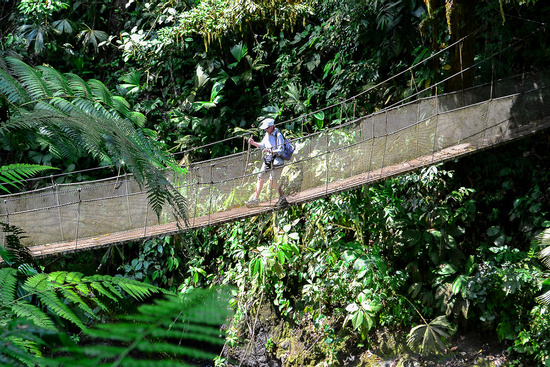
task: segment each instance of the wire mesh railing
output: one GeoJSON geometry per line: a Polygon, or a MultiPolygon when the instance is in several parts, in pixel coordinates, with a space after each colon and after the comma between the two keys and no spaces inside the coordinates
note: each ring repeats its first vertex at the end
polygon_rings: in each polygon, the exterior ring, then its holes
{"type": "MultiPolygon", "coordinates": [[[[293,141],[296,147],[293,160],[286,164],[282,176],[282,183],[291,203],[307,201],[371,182],[457,156],[505,142],[547,128],[550,122],[550,78],[546,73],[533,75],[521,75],[463,91],[421,99],[353,120],[337,127],[310,134],[293,141]]],[[[99,238],[106,239],[95,243],[123,242],[175,231],[175,219],[168,207],[157,217],[149,207],[146,193],[129,174],[113,178],[84,183],[54,185],[39,190],[0,197],[0,221],[21,227],[28,235],[22,242],[28,246],[56,247],[58,243],[70,244],[59,251],[77,250],[88,246],[99,238]],[[119,234],[110,241],[108,236],[115,233],[119,234]]],[[[273,208],[276,192],[265,187],[260,198],[262,203],[258,209],[244,209],[244,202],[253,194],[262,154],[260,150],[255,149],[225,157],[189,164],[185,175],[172,178],[173,183],[187,199],[188,228],[206,226],[255,214],[273,208]]]]}

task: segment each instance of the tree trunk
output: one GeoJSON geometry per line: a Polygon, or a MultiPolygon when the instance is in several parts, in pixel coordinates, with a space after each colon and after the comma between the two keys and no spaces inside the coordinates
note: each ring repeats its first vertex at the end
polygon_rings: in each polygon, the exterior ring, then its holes
{"type": "MultiPolygon", "coordinates": [[[[447,92],[456,91],[473,85],[474,75],[473,68],[463,72],[462,71],[472,66],[474,62],[476,40],[474,36],[470,36],[451,49],[450,71],[451,75],[459,74],[448,81],[445,88],[447,92]]],[[[470,0],[446,0],[446,7],[447,21],[451,38],[451,44],[471,34],[476,29],[475,12],[475,2],[470,0]]]]}

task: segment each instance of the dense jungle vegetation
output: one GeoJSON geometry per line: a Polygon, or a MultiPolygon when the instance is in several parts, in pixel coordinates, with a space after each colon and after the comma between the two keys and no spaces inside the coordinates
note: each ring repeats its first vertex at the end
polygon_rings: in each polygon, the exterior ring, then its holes
{"type": "MultiPolygon", "coordinates": [[[[365,356],[376,350],[378,359],[415,352],[436,364],[452,352],[451,337],[476,332],[502,345],[508,366],[550,366],[550,327],[548,281],[550,234],[550,135],[545,132],[506,145],[329,197],[228,224],[122,246],[38,260],[32,258],[18,240],[34,228],[18,228],[2,222],[6,240],[0,251],[0,366],[281,365],[377,365],[365,356]],[[395,339],[393,347],[379,347],[388,334],[395,339]]],[[[167,202],[184,218],[187,199],[166,181],[166,169],[183,172],[177,161],[224,156],[242,150],[242,140],[218,141],[246,133],[258,135],[256,119],[264,115],[291,122],[280,127],[289,137],[333,127],[341,123],[341,109],[323,109],[367,91],[345,108],[364,115],[374,112],[441,82],[431,93],[444,93],[526,72],[546,70],[550,53],[548,30],[550,4],[542,0],[292,0],[144,0],[17,0],[0,2],[0,176],[3,193],[112,176],[121,170],[131,171],[148,190],[151,207],[158,213],[167,202]],[[463,38],[459,52],[449,51],[427,59],[463,38]],[[24,180],[47,174],[46,180],[24,180]],[[448,78],[466,68],[461,77],[448,78]]]]}

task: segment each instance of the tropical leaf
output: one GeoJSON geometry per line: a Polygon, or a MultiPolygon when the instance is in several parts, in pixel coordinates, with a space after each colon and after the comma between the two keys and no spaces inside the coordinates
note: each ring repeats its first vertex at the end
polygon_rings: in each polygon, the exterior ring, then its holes
{"type": "Polygon", "coordinates": [[[454,332],[454,328],[447,320],[445,316],[440,316],[430,322],[418,325],[411,329],[408,336],[407,343],[412,350],[418,350],[420,353],[425,354],[432,352],[439,352],[444,351],[446,339],[454,332]]]}
{"type": "Polygon", "coordinates": [[[103,31],[91,29],[89,26],[85,25],[85,29],[79,32],[78,37],[80,39],[82,39],[82,43],[84,47],[91,44],[96,52],[98,52],[100,44],[108,39],[108,34],[103,31]]]}
{"type": "Polygon", "coordinates": [[[230,65],[230,67],[237,65],[241,60],[241,59],[247,55],[248,51],[246,44],[243,44],[243,42],[240,42],[240,43],[234,46],[230,49],[230,51],[233,56],[237,61],[236,63],[230,65]]]}
{"type": "Polygon", "coordinates": [[[130,94],[137,93],[141,90],[141,72],[139,71],[133,71],[121,77],[121,80],[126,83],[119,85],[123,88],[130,94]]]}
{"type": "Polygon", "coordinates": [[[31,100],[30,96],[27,93],[24,88],[20,85],[18,81],[10,75],[5,72],[5,70],[0,69],[0,91],[5,97],[8,102],[16,105],[20,105],[25,103],[31,100]]]}
{"type": "Polygon", "coordinates": [[[52,22],[52,26],[55,28],[58,33],[63,33],[72,34],[74,31],[73,27],[70,20],[66,19],[61,19],[56,21],[52,22]]]}
{"type": "Polygon", "coordinates": [[[127,295],[135,300],[142,301],[154,294],[165,291],[157,287],[130,279],[100,275],[86,276],[78,272],[55,271],[50,274],[39,272],[27,248],[21,245],[20,240],[23,232],[15,226],[8,225],[0,222],[5,232],[11,232],[6,236],[7,244],[5,248],[0,246],[2,256],[10,267],[0,269],[0,300],[8,318],[25,317],[44,329],[55,330],[59,327],[57,318],[62,318],[84,330],[86,321],[98,319],[96,308],[108,311],[101,299],[110,299],[115,305],[127,295]],[[88,320],[80,319],[87,316],[88,320]],[[78,317],[78,311],[82,311],[78,317]]]}

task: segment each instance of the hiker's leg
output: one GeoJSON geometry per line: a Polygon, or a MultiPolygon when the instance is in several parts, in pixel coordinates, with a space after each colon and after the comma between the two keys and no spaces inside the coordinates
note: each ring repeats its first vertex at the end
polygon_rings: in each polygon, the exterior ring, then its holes
{"type": "Polygon", "coordinates": [[[280,198],[283,194],[282,185],[279,184],[281,175],[283,168],[282,164],[279,168],[276,166],[273,170],[271,174],[271,185],[278,193],[280,198]]]}
{"type": "Polygon", "coordinates": [[[262,177],[258,177],[258,179],[256,187],[255,197],[258,198],[259,198],[262,188],[263,188],[264,180],[262,177]]]}

